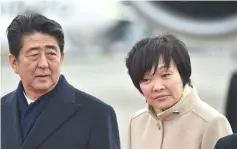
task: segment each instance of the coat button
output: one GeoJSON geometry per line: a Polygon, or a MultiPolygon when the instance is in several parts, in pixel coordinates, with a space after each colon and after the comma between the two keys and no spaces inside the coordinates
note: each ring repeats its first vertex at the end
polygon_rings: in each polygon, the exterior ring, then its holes
{"type": "Polygon", "coordinates": [[[180,113],[180,111],[176,110],[175,110],[171,112],[175,115],[179,115],[180,113]]]}
{"type": "Polygon", "coordinates": [[[157,123],[157,126],[160,131],[161,127],[159,123],[157,123]]]}

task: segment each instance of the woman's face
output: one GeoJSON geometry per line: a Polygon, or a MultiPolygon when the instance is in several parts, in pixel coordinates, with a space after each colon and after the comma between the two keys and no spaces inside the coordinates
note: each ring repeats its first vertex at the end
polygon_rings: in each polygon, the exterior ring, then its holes
{"type": "Polygon", "coordinates": [[[175,64],[172,59],[169,68],[166,68],[162,58],[160,58],[156,72],[154,72],[154,67],[152,68],[150,72],[148,72],[144,75],[144,79],[140,82],[140,87],[148,103],[149,104],[155,108],[162,109],[160,110],[165,110],[171,107],[180,100],[183,90],[183,84],[181,78],[181,77],[175,64]]]}

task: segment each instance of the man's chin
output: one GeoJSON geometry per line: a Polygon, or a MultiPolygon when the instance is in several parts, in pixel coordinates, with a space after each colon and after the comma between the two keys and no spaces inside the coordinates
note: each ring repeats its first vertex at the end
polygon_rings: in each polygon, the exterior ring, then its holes
{"type": "Polygon", "coordinates": [[[43,91],[50,91],[54,86],[52,83],[48,84],[50,83],[46,84],[45,83],[43,84],[39,83],[39,84],[34,85],[34,89],[40,92],[43,91]]]}

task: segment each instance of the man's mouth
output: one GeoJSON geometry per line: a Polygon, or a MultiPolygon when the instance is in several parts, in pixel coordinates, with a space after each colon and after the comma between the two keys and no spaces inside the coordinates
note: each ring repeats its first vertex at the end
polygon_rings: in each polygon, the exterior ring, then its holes
{"type": "Polygon", "coordinates": [[[38,75],[35,77],[41,77],[41,78],[50,76],[48,75],[38,75]]]}

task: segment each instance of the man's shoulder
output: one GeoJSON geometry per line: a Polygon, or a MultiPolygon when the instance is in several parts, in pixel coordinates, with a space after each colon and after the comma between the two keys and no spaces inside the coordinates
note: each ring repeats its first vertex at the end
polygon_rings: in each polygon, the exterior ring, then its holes
{"type": "Polygon", "coordinates": [[[237,145],[237,133],[234,134],[230,135],[229,135],[222,138],[218,141],[219,146],[223,146],[231,148],[232,147],[236,147],[237,145]]]}
{"type": "Polygon", "coordinates": [[[2,106],[8,103],[9,103],[9,102],[13,97],[15,94],[16,90],[13,91],[1,97],[1,104],[2,106]]]}
{"type": "Polygon", "coordinates": [[[235,142],[237,145],[237,133],[231,135],[229,135],[222,138],[221,140],[225,142],[235,142]]]}
{"type": "Polygon", "coordinates": [[[98,109],[107,108],[105,109],[110,108],[108,109],[112,108],[111,106],[100,99],[90,94],[76,88],[74,88],[75,98],[75,102],[79,103],[80,104],[87,106],[89,109],[89,107],[97,109],[100,108],[98,109]]]}

